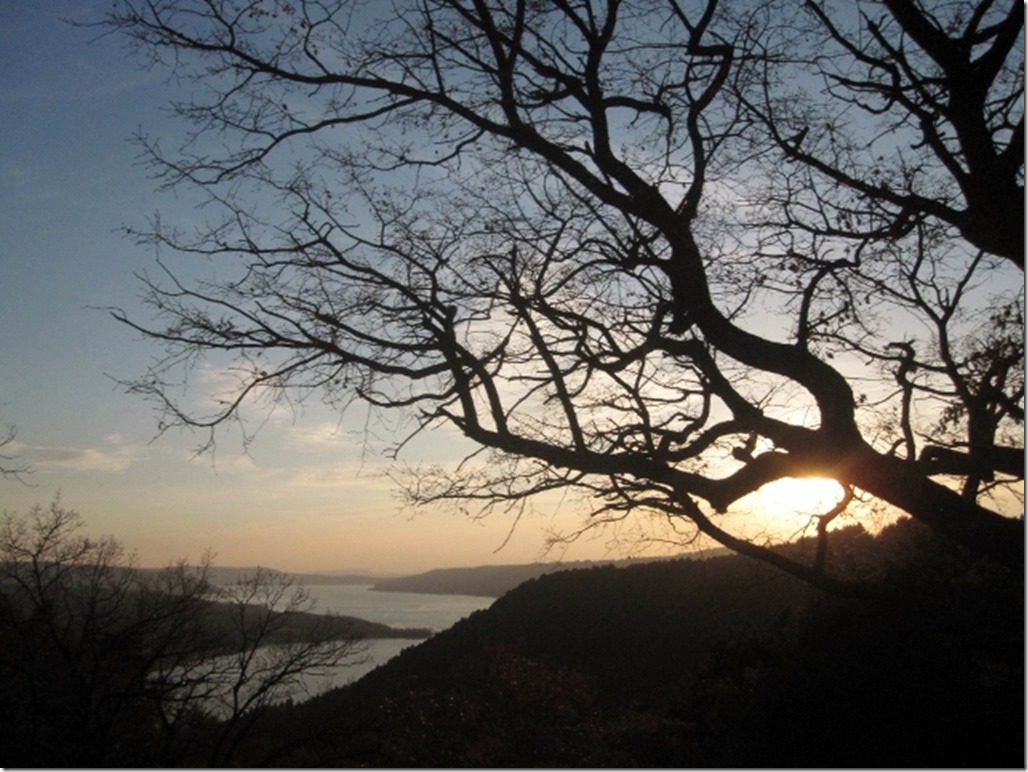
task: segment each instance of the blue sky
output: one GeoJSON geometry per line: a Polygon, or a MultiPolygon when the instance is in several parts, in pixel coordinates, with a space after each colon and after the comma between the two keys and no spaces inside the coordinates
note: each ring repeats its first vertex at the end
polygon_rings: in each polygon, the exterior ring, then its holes
{"type": "MultiPolygon", "coordinates": [[[[508,539],[513,517],[499,512],[479,522],[447,510],[413,514],[400,508],[380,450],[393,439],[382,425],[368,441],[360,411],[341,416],[313,405],[298,413],[278,408],[245,453],[238,434],[222,434],[215,457],[192,453],[203,437],[169,433],[156,438],[157,418],[147,403],[125,394],[116,379],[139,376],[159,350],[110,316],[109,307],[123,308],[131,318],[148,319],[137,299],[142,287],[134,274],[155,270],[155,254],[121,235],[122,226],[142,227],[155,213],[182,226],[203,215],[186,196],[156,192],[129,139],[136,132],[173,139],[177,127],[165,111],[177,88],[162,70],[142,70],[120,38],[64,22],[101,19],[109,0],[1,0],[0,15],[0,427],[17,426],[17,442],[7,447],[33,468],[25,483],[0,479],[0,508],[19,513],[57,497],[84,517],[91,532],[114,534],[139,555],[142,565],[160,565],[179,558],[196,559],[209,548],[220,566],[263,565],[290,570],[358,570],[411,573],[436,567],[529,562],[543,557],[546,531],[573,528],[581,523],[571,501],[542,501],[508,539]]],[[[806,495],[834,500],[837,490],[786,481],[755,494],[754,508],[776,517],[775,502],[793,507],[806,495]]],[[[418,439],[405,450],[406,462],[446,462],[463,456],[458,437],[441,434],[418,439]]],[[[575,560],[613,557],[607,532],[545,557],[575,560]]],[[[225,375],[213,368],[198,372],[199,385],[215,391],[225,375]]],[[[204,387],[189,394],[202,400],[204,387]]]]}
{"type": "MultiPolygon", "coordinates": [[[[192,456],[199,437],[169,434],[155,440],[156,419],[148,405],[122,392],[114,379],[141,374],[155,349],[103,310],[116,305],[139,315],[137,273],[154,268],[154,255],[117,232],[124,225],[141,225],[158,209],[166,219],[195,216],[189,201],[170,194],[157,194],[129,139],[137,129],[160,135],[173,130],[163,110],[174,91],[163,72],[141,70],[120,39],[64,23],[98,18],[109,4],[101,0],[5,0],[0,5],[0,325],[0,424],[17,426],[15,452],[34,469],[25,482],[0,481],[0,507],[19,513],[57,497],[83,516],[91,533],[112,533],[138,554],[143,565],[159,565],[178,558],[196,559],[208,547],[219,565],[268,565],[292,570],[351,569],[414,571],[443,566],[525,562],[540,558],[546,528],[574,523],[556,517],[556,505],[523,522],[508,545],[498,553],[512,522],[500,515],[478,523],[447,511],[412,515],[399,509],[381,459],[362,444],[360,414],[344,418],[313,407],[300,415],[277,412],[246,455],[235,435],[222,436],[215,458],[192,456]]],[[[564,559],[596,558],[608,554],[601,540],[574,545],[564,559]]],[[[411,461],[438,459],[440,448],[456,448],[437,438],[413,450],[411,461]]]]}

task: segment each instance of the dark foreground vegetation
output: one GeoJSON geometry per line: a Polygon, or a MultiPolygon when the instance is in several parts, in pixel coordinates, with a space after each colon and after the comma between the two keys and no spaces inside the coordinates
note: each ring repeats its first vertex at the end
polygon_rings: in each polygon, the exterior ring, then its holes
{"type": "Polygon", "coordinates": [[[170,108],[177,121],[136,139],[159,184],[205,203],[205,226],[156,218],[125,233],[161,257],[142,287],[146,312],[113,309],[114,317],[153,342],[159,352],[146,370],[121,380],[127,390],[157,406],[160,428],[198,429],[202,451],[224,430],[255,426],[277,406],[320,402],[336,411],[360,404],[385,420],[367,431],[375,448],[380,428],[403,427],[382,449],[402,465],[395,478],[404,505],[465,511],[474,516],[519,512],[540,493],[587,501],[589,517],[557,542],[596,528],[667,524],[671,540],[703,537],[743,556],[549,574],[524,583],[481,612],[348,687],[298,706],[266,709],[226,763],[351,766],[775,766],[1023,766],[1023,519],[1024,423],[1024,3],[1014,2],[734,2],[351,2],[314,0],[116,0],[101,26],[189,91],[170,108]],[[842,498],[811,518],[812,543],[781,550],[721,517],[776,480],[812,477],[836,480],[842,498]],[[414,440],[442,427],[469,441],[460,460],[411,459],[414,440]],[[885,510],[913,519],[876,539],[834,525],[885,510]],[[232,367],[236,396],[213,403],[201,368],[232,367]],[[197,276],[195,258],[219,267],[197,276]]]}
{"type": "Polygon", "coordinates": [[[873,539],[856,528],[840,540],[852,573],[877,574],[882,593],[861,599],[830,597],[748,558],[734,556],[560,572],[529,581],[481,612],[404,653],[351,686],[266,714],[264,729],[238,760],[249,765],[404,767],[504,766],[1019,767],[1024,765],[1024,630],[1022,577],[941,546],[908,521],[873,539]]]}
{"type": "Polygon", "coordinates": [[[395,629],[351,617],[316,613],[309,593],[282,573],[258,569],[219,584],[208,559],[193,567],[180,562],[158,571],[136,569],[132,558],[115,538],[81,536],[82,519],[56,502],[48,508],[36,507],[25,515],[3,514],[0,524],[0,767],[225,766],[232,764],[270,707],[304,694],[306,676],[360,661],[364,638],[425,638],[431,631],[395,629]]]}
{"type": "MultiPolygon", "coordinates": [[[[832,561],[846,575],[863,579],[864,597],[831,596],[752,558],[736,555],[579,569],[543,574],[351,684],[298,703],[300,676],[359,659],[358,636],[379,633],[356,620],[310,614],[309,598],[271,571],[213,589],[200,570],[174,566],[156,575],[129,569],[115,540],[78,537],[78,517],[56,506],[4,521],[0,621],[0,660],[4,697],[0,713],[0,763],[7,767],[261,767],[551,767],[555,766],[684,767],[1022,767],[1024,763],[1024,576],[941,542],[911,520],[892,526],[874,539],[856,526],[838,535],[832,561]]],[[[779,548],[797,558],[817,548],[816,540],[779,548]]]]}

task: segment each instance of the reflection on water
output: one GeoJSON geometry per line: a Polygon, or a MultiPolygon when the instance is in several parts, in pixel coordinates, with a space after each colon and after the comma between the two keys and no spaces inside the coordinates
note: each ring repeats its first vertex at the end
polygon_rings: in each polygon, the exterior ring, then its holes
{"type": "MultiPolygon", "coordinates": [[[[336,613],[388,625],[395,628],[427,628],[437,632],[444,630],[476,611],[488,608],[495,599],[474,596],[426,594],[393,592],[378,592],[365,585],[306,585],[316,603],[315,612],[336,613]]],[[[362,652],[350,662],[327,671],[304,676],[304,686],[293,694],[294,699],[304,699],[330,689],[355,681],[409,647],[417,646],[421,640],[399,639],[373,639],[361,642],[362,652]]]]}
{"type": "Polygon", "coordinates": [[[447,629],[459,620],[478,610],[487,608],[495,599],[473,596],[408,593],[400,592],[378,592],[365,585],[306,585],[316,603],[315,612],[333,612],[399,628],[429,628],[437,632],[447,629]]]}
{"type": "Polygon", "coordinates": [[[360,650],[351,660],[337,667],[316,673],[304,674],[302,685],[297,687],[292,695],[295,700],[301,700],[314,696],[330,689],[352,683],[395,656],[405,649],[418,645],[422,641],[416,640],[384,639],[365,640],[359,644],[360,650]]]}
{"type": "MultiPolygon", "coordinates": [[[[475,611],[489,607],[494,599],[471,596],[376,592],[368,586],[342,585],[305,585],[316,604],[313,611],[323,613],[337,613],[399,628],[421,628],[441,632],[475,611]]],[[[321,669],[277,684],[268,696],[273,703],[286,700],[301,701],[357,680],[406,649],[422,643],[420,639],[370,639],[357,643],[354,653],[339,666],[321,669]]],[[[237,693],[235,657],[226,655],[191,666],[208,673],[201,681],[208,690],[205,705],[216,715],[228,717],[240,699],[245,701],[260,684],[260,678],[249,682],[237,693]]],[[[259,652],[248,668],[249,672],[274,672],[277,655],[285,653],[270,645],[259,652]]]]}

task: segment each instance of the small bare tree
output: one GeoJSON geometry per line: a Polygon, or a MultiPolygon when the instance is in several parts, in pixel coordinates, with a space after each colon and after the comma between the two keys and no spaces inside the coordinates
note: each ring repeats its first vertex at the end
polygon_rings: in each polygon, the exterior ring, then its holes
{"type": "Polygon", "coordinates": [[[267,709],[282,702],[309,696],[307,678],[330,672],[346,662],[355,662],[362,650],[350,621],[333,616],[312,614],[314,603],[308,590],[279,572],[261,569],[211,593],[209,597],[216,601],[204,624],[216,633],[208,656],[162,663],[161,678],[171,688],[172,696],[160,705],[173,711],[164,716],[171,724],[200,705],[221,721],[209,734],[206,763],[212,766],[228,766],[242,744],[259,732],[260,721],[267,709]]]}
{"type": "Polygon", "coordinates": [[[32,470],[30,465],[20,460],[18,455],[7,452],[16,441],[17,431],[13,425],[9,425],[4,436],[0,438],[0,478],[24,482],[23,476],[29,474],[32,470]]]}
{"type": "Polygon", "coordinates": [[[295,697],[303,675],[346,662],[360,649],[342,620],[311,615],[310,597],[281,576],[263,571],[219,591],[208,583],[209,559],[193,569],[182,562],[159,571],[141,571],[114,537],[95,539],[79,535],[81,518],[55,501],[49,508],[36,507],[26,515],[5,515],[0,526],[0,670],[5,696],[0,711],[0,751],[6,763],[20,766],[225,765],[254,728],[263,710],[275,702],[295,697]]]}

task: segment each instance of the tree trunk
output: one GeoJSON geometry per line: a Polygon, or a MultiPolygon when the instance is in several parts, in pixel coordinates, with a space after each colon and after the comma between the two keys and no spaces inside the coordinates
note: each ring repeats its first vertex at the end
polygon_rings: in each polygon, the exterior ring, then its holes
{"type": "Polygon", "coordinates": [[[883,455],[866,446],[855,454],[846,471],[846,478],[871,494],[903,510],[938,533],[964,547],[989,556],[1016,572],[1024,571],[1024,518],[1006,517],[964,499],[955,491],[929,479],[915,464],[895,457],[883,455]]]}

